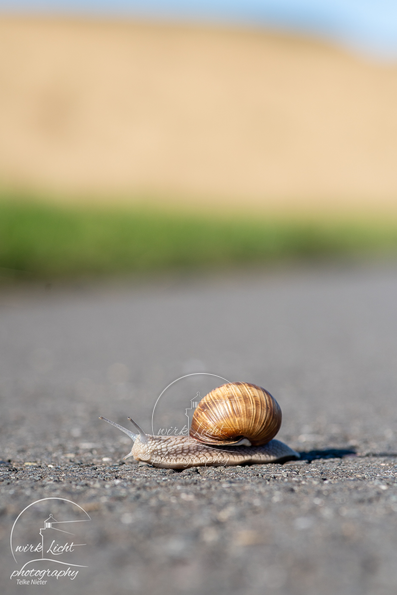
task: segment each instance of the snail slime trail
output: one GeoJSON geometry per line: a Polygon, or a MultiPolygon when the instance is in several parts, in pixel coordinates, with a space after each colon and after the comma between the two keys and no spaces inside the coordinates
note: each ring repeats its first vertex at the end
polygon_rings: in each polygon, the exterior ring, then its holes
{"type": "Polygon", "coordinates": [[[282,442],[274,439],[281,426],[282,415],[280,406],[268,391],[251,383],[234,382],[225,384],[211,391],[200,401],[193,415],[189,436],[167,436],[146,434],[132,419],[128,418],[136,429],[136,433],[104,417],[100,418],[127,434],[134,443],[130,452],[125,458],[132,456],[135,460],[145,462],[160,468],[182,469],[195,466],[216,466],[272,463],[301,458],[299,454],[282,442]]]}

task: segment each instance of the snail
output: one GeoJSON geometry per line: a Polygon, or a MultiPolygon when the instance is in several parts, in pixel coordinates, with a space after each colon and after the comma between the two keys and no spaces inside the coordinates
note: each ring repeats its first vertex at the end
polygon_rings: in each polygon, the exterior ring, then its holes
{"type": "Polygon", "coordinates": [[[137,429],[135,433],[104,417],[100,418],[127,434],[134,443],[131,451],[125,458],[133,456],[136,460],[151,464],[155,467],[178,469],[196,466],[221,465],[232,465],[281,462],[292,459],[299,458],[299,454],[280,441],[273,439],[280,427],[282,418],[281,410],[276,400],[264,389],[253,384],[237,382],[224,384],[208,393],[199,403],[193,415],[189,436],[175,436],[147,435],[132,419],[128,418],[137,429]]]}

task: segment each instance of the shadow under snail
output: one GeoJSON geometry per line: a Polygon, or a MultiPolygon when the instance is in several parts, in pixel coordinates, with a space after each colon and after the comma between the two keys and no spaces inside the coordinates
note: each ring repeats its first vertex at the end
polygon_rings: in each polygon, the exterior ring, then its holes
{"type": "Polygon", "coordinates": [[[273,439],[280,427],[282,418],[281,410],[276,400],[264,389],[253,384],[237,382],[225,384],[211,391],[199,403],[193,415],[189,436],[174,436],[148,435],[130,418],[128,418],[137,429],[135,433],[103,417],[99,417],[114,426],[129,436],[133,442],[132,450],[125,458],[132,456],[137,460],[162,468],[182,469],[195,466],[257,464],[280,462],[299,458],[299,454],[282,442],[273,439]]]}

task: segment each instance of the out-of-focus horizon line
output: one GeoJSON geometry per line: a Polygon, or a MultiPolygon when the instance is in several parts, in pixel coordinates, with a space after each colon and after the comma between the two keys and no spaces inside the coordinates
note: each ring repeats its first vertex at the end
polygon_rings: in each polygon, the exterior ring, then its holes
{"type": "Polygon", "coordinates": [[[211,0],[144,0],[101,0],[0,0],[0,11],[10,13],[25,15],[77,17],[126,18],[138,18],[183,22],[196,22],[202,24],[254,26],[289,33],[296,33],[311,36],[340,44],[350,49],[385,60],[397,59],[397,0],[333,0],[326,3],[320,3],[316,0],[211,0]]]}

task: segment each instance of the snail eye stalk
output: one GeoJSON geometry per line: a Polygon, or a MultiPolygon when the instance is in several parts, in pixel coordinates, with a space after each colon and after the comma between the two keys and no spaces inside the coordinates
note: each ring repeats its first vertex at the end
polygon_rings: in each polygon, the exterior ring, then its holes
{"type": "Polygon", "coordinates": [[[126,434],[131,438],[134,443],[138,435],[118,424],[102,416],[98,418],[105,421],[107,421],[106,422],[122,431],[122,432],[126,434]]]}
{"type": "Polygon", "coordinates": [[[142,443],[147,443],[148,439],[146,434],[140,427],[140,426],[129,417],[128,419],[137,429],[139,433],[140,439],[142,443]]]}

